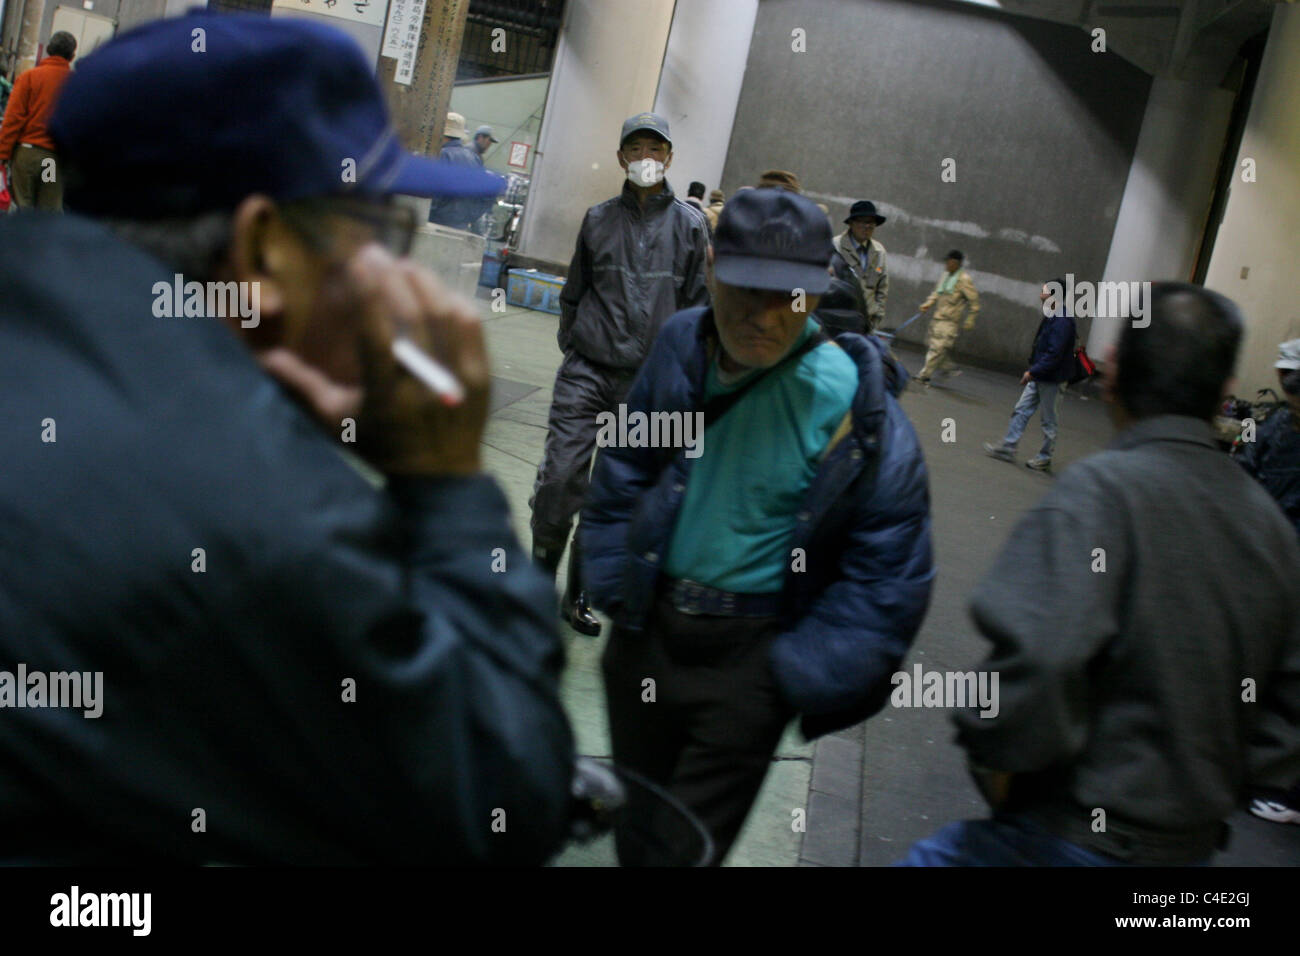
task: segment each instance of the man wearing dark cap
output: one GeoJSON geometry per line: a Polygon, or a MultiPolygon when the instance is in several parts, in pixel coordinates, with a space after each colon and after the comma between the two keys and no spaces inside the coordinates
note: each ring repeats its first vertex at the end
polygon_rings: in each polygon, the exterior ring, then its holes
{"type": "MultiPolygon", "coordinates": [[[[627,178],[620,195],[590,208],[584,216],[567,279],[560,296],[561,317],[557,339],[564,356],[556,377],[544,451],[531,499],[534,558],[554,577],[586,491],[602,413],[616,411],[663,323],[673,312],[707,302],[706,263],[708,236],[705,217],[675,196],[663,175],[672,162],[672,143],[667,121],[656,113],[641,113],[624,122],[616,157],[627,178]]],[[[562,618],[580,633],[593,637],[601,632],[580,580],[581,559],[576,544],[569,558],[568,579],[561,607],[562,618]]]]}
{"type": "MultiPolygon", "coordinates": [[[[785,189],[765,188],[737,192],[720,217],[713,250],[712,307],[687,309],[667,321],[628,398],[629,413],[699,416],[703,445],[692,450],[616,446],[601,453],[582,522],[585,579],[596,604],[616,621],[603,661],[614,760],[663,786],[702,819],[716,843],[715,864],[723,860],[756,797],[786,725],[798,713],[808,739],[853,725],[879,710],[926,610],[933,575],[926,471],[915,433],[888,386],[905,380],[876,339],[850,334],[830,343],[809,313],[830,284],[831,225],[814,203],[785,189]]],[[[620,861],[630,864],[660,864],[672,831],[632,803],[626,827],[617,833],[620,861]]]]}
{"type": "Polygon", "coordinates": [[[879,327],[884,319],[888,288],[887,256],[884,245],[874,238],[875,228],[887,221],[885,216],[878,214],[874,203],[867,200],[854,202],[844,222],[849,228],[834,239],[835,253],[832,265],[838,278],[849,278],[859,283],[867,310],[868,321],[867,332],[879,327]]]}
{"type": "Polygon", "coordinates": [[[480,158],[488,151],[491,145],[499,143],[499,140],[495,138],[491,125],[481,125],[476,129],[474,139],[474,148],[480,158]]]}
{"type": "Polygon", "coordinates": [[[959,325],[967,331],[973,328],[980,306],[978,293],[969,275],[962,267],[964,256],[962,252],[954,249],[946,255],[945,271],[932,292],[920,306],[919,311],[923,313],[934,308],[928,331],[928,350],[925,362],[915,381],[928,388],[933,374],[941,370],[950,376],[960,374],[960,370],[951,362],[949,355],[959,335],[959,325]]]}
{"type": "Polygon", "coordinates": [[[366,56],[345,33],[300,19],[199,13],[148,23],[101,46],[68,80],[51,123],[72,216],[11,216],[0,227],[0,373],[7,385],[0,494],[10,546],[0,549],[0,666],[22,661],[27,673],[102,674],[101,714],[34,706],[6,711],[0,723],[0,822],[3,863],[527,864],[544,862],[566,835],[573,743],[556,691],[563,652],[555,634],[553,593],[516,542],[503,493],[479,466],[490,378],[476,314],[406,257],[416,222],[392,195],[492,194],[496,178],[410,155],[400,147],[366,56]],[[444,370],[438,396],[396,362],[394,351],[432,350],[444,370]]]}

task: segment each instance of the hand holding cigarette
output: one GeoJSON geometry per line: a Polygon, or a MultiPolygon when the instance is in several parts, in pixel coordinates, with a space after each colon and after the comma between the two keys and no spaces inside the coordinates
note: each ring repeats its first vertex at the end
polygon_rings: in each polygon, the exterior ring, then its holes
{"type": "Polygon", "coordinates": [[[354,256],[347,266],[347,287],[356,294],[354,334],[340,337],[337,330],[317,330],[328,342],[313,342],[310,351],[325,354],[340,348],[358,353],[352,367],[360,369],[354,382],[337,382],[295,352],[279,347],[258,356],[264,367],[299,396],[333,435],[342,436],[345,418],[355,420],[353,450],[379,470],[392,475],[470,474],[480,470],[479,444],[486,420],[489,383],[488,364],[480,319],[472,305],[446,289],[428,272],[408,260],[398,260],[372,244],[354,256]]]}

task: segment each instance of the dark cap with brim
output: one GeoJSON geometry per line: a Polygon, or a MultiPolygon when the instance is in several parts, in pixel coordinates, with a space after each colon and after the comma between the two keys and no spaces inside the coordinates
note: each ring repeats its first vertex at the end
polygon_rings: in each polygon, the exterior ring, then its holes
{"type": "Polygon", "coordinates": [[[834,250],[829,222],[815,203],[803,196],[784,189],[767,187],[740,191],[724,206],[719,218],[714,240],[715,261],[714,273],[717,280],[727,285],[773,291],[793,292],[798,289],[812,295],[824,294],[830,286],[829,262],[834,250]]]}
{"type": "Polygon", "coordinates": [[[667,120],[661,115],[653,113],[641,113],[629,118],[624,122],[619,141],[620,147],[629,138],[638,132],[647,132],[652,133],[661,138],[671,147],[672,141],[667,120]]]}
{"type": "Polygon", "coordinates": [[[83,60],[64,85],[49,128],[57,146],[68,208],[93,215],[148,219],[234,209],[244,198],[257,193],[282,202],[331,195],[494,196],[504,190],[505,179],[491,173],[411,154],[401,147],[370,64],[355,41],[337,29],[304,19],[201,12],[149,22],[110,41],[83,60]],[[205,49],[193,49],[201,35],[205,49]]]}
{"type": "Polygon", "coordinates": [[[809,295],[821,295],[829,289],[831,277],[826,265],[818,266],[756,256],[731,256],[716,256],[714,268],[715,277],[726,285],[774,291],[793,291],[800,288],[809,295]]]}

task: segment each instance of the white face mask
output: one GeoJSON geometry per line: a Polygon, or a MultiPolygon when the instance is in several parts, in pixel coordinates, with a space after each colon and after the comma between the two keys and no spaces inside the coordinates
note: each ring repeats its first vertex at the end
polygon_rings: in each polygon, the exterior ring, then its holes
{"type": "Polygon", "coordinates": [[[627,179],[634,184],[645,187],[653,186],[663,181],[665,170],[664,164],[652,158],[647,158],[628,163],[627,174],[627,179]]]}

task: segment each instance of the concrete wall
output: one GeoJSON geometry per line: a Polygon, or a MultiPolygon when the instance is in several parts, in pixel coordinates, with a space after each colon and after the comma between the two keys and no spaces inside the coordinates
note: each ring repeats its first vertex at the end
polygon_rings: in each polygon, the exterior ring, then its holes
{"type": "MultiPolygon", "coordinates": [[[[729,194],[771,166],[795,171],[811,197],[828,204],[837,225],[854,199],[872,198],[890,219],[876,234],[890,251],[892,289],[885,324],[896,326],[911,315],[942,272],[942,257],[951,246],[961,248],[984,301],[984,320],[957,347],[994,365],[1023,366],[1039,318],[1037,293],[1043,280],[1068,271],[1095,280],[1102,275],[1143,117],[1151,79],[1117,56],[1090,52],[1090,35],[1072,26],[1020,19],[966,4],[892,0],[762,0],[722,183],[729,194]],[[941,182],[942,162],[956,160],[956,182],[941,182]],[[794,29],[806,30],[806,52],[792,51],[794,29]]],[[[916,340],[924,330],[919,320],[903,336],[916,340]]]]}
{"type": "Polygon", "coordinates": [[[1204,284],[1230,297],[1242,308],[1249,326],[1238,366],[1239,395],[1252,396],[1257,388],[1277,385],[1273,365],[1278,342],[1300,336],[1300,298],[1296,292],[1296,250],[1300,219],[1300,70],[1296,66],[1296,55],[1300,48],[1300,7],[1278,5],[1274,15],[1237,162],[1237,169],[1204,284]],[[1255,160],[1256,182],[1243,182],[1242,162],[1248,158],[1255,160]]]}
{"type": "Polygon", "coordinates": [[[450,109],[465,116],[468,138],[472,139],[475,128],[484,124],[492,126],[499,143],[490,147],[484,158],[486,167],[501,173],[527,174],[531,172],[550,76],[542,75],[497,80],[471,81],[455,85],[451,96],[450,109]],[[511,141],[525,143],[530,146],[527,165],[524,169],[509,166],[511,141]]]}
{"type": "Polygon", "coordinates": [[[710,191],[720,185],[743,80],[752,32],[759,5],[758,0],[710,0],[706,2],[681,2],[676,5],[654,109],[668,119],[674,140],[674,157],[671,172],[671,184],[684,197],[690,181],[702,181],[710,191]]]}
{"type": "MultiPolygon", "coordinates": [[[[1233,104],[1233,93],[1197,82],[1185,82],[1159,77],[1153,83],[1134,159],[1129,173],[1103,277],[1106,281],[1165,280],[1190,281],[1212,199],[1214,183],[1233,104]]],[[[1100,359],[1118,336],[1123,320],[1095,319],[1087,343],[1089,353],[1100,359]]]]}
{"type": "MultiPolygon", "coordinates": [[[[568,0],[551,79],[530,190],[521,230],[520,251],[527,256],[568,264],[585,209],[618,193],[625,179],[616,159],[621,123],[629,116],[653,107],[674,7],[674,0],[636,0],[632,2],[601,0],[568,0]]],[[[678,189],[678,177],[670,169],[669,182],[678,189]]]]}
{"type": "MultiPolygon", "coordinates": [[[[119,34],[148,21],[182,14],[193,8],[206,6],[206,0],[92,0],[94,8],[84,11],[113,19],[117,22],[116,34],[119,34]]],[[[41,37],[42,45],[47,41],[51,30],[51,24],[56,8],[62,6],[80,10],[85,9],[82,0],[45,0],[46,4],[43,19],[41,37]]]]}

